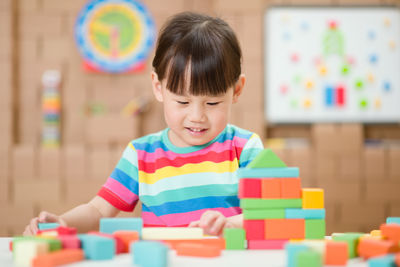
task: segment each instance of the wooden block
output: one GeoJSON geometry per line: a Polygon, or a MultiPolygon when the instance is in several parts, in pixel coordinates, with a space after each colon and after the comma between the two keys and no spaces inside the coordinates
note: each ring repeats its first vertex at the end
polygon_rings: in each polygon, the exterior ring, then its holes
{"type": "Polygon", "coordinates": [[[177,255],[182,256],[203,257],[209,258],[210,257],[217,257],[221,255],[221,249],[218,247],[211,246],[195,243],[187,242],[183,242],[179,244],[178,244],[176,248],[177,255]]]}
{"type": "Polygon", "coordinates": [[[151,266],[164,267],[168,266],[168,247],[164,244],[160,242],[156,241],[139,241],[131,244],[131,249],[130,249],[134,264],[141,266],[151,266]]]}
{"type": "Polygon", "coordinates": [[[302,191],[302,208],[305,209],[323,209],[324,207],[324,190],[320,188],[303,188],[302,191]]]}
{"type": "Polygon", "coordinates": [[[243,216],[245,220],[251,220],[270,219],[281,219],[285,218],[285,209],[244,209],[243,212],[243,216]]]}
{"type": "Polygon", "coordinates": [[[358,256],[357,248],[359,241],[360,237],[364,234],[360,233],[345,233],[341,234],[332,234],[332,240],[337,241],[343,241],[347,243],[348,245],[348,257],[350,258],[354,258],[358,256]]]}
{"type": "Polygon", "coordinates": [[[280,178],[281,188],[281,198],[287,199],[296,198],[301,198],[301,183],[300,178],[282,178],[281,180],[280,178]]]}
{"type": "Polygon", "coordinates": [[[226,244],[225,246],[227,250],[240,250],[245,249],[245,245],[246,233],[244,229],[240,228],[224,228],[223,234],[226,244]]]}
{"type": "Polygon", "coordinates": [[[245,229],[246,233],[246,239],[249,240],[261,240],[265,239],[265,221],[263,220],[244,220],[243,223],[243,228],[245,229]]]}
{"type": "Polygon", "coordinates": [[[239,198],[261,198],[261,179],[253,179],[241,178],[239,181],[239,192],[238,194],[239,198]]]}
{"type": "Polygon", "coordinates": [[[394,253],[399,251],[399,247],[398,246],[395,242],[391,241],[384,240],[380,240],[368,238],[361,238],[358,245],[357,251],[359,256],[365,258],[363,259],[367,259],[369,258],[384,255],[390,253],[394,253]]]}
{"type": "Polygon", "coordinates": [[[248,243],[248,249],[272,249],[283,249],[288,241],[288,240],[283,239],[281,240],[249,240],[248,243]]]}
{"type": "Polygon", "coordinates": [[[265,219],[265,239],[300,239],[305,238],[305,219],[265,219]]]}
{"type": "Polygon", "coordinates": [[[321,267],[323,264],[322,256],[317,252],[312,250],[303,250],[299,252],[298,252],[296,256],[296,266],[301,267],[321,267]]]}
{"type": "Polygon", "coordinates": [[[81,241],[82,249],[84,250],[85,258],[91,260],[108,260],[113,258],[115,254],[116,248],[115,240],[112,238],[105,237],[94,235],[90,235],[84,234],[78,236],[81,241]]]}
{"type": "Polygon", "coordinates": [[[324,239],[326,234],[326,227],[325,220],[323,219],[306,219],[305,222],[305,238],[308,239],[324,239]]]}
{"type": "Polygon", "coordinates": [[[223,238],[204,238],[200,239],[194,239],[174,240],[162,240],[163,243],[169,246],[169,248],[176,250],[176,248],[179,244],[183,242],[186,243],[190,242],[191,243],[195,243],[207,246],[219,247],[217,248],[221,249],[225,249],[225,239],[223,238]]]}
{"type": "Polygon", "coordinates": [[[309,250],[308,246],[305,245],[301,243],[288,243],[285,245],[286,257],[287,267],[296,267],[296,261],[297,255],[300,251],[309,250]]]}
{"type": "Polygon", "coordinates": [[[295,208],[301,208],[302,206],[302,200],[300,199],[250,199],[244,198],[246,199],[240,199],[240,207],[243,209],[264,209],[295,208]]]}
{"type": "Polygon", "coordinates": [[[77,248],[75,249],[66,249],[52,253],[48,254],[40,255],[34,258],[32,262],[32,266],[35,267],[42,267],[47,266],[45,267],[55,266],[73,263],[74,262],[82,261],[84,258],[84,253],[82,249],[77,248]]]}
{"type": "Polygon", "coordinates": [[[102,233],[94,231],[90,231],[86,234],[90,235],[94,235],[109,238],[114,240],[115,242],[115,253],[117,254],[124,253],[124,244],[122,240],[117,236],[110,234],[102,233]]]}
{"type": "Polygon", "coordinates": [[[261,198],[265,199],[274,198],[281,198],[281,179],[275,178],[271,178],[269,179],[262,179],[261,182],[261,198]]]}
{"type": "Polygon", "coordinates": [[[19,266],[31,266],[31,261],[38,256],[49,252],[48,244],[44,242],[40,242],[33,240],[25,240],[19,242],[13,243],[13,256],[15,264],[19,266]]]}
{"type": "Polygon", "coordinates": [[[117,231],[123,230],[136,231],[138,232],[140,236],[142,236],[143,220],[140,218],[101,218],[100,221],[100,232],[105,233],[112,234],[117,231]]]}
{"type": "Polygon", "coordinates": [[[398,224],[381,224],[380,228],[382,235],[383,236],[389,240],[396,242],[400,242],[400,225],[398,224]]]}
{"type": "Polygon", "coordinates": [[[181,239],[179,240],[188,239],[198,239],[203,238],[203,229],[198,227],[189,228],[187,227],[148,227],[142,229],[142,234],[141,236],[143,240],[166,240],[181,239]]]}
{"type": "Polygon", "coordinates": [[[326,243],[325,256],[325,264],[328,265],[341,265],[345,266],[347,264],[348,258],[348,244],[347,242],[339,241],[327,241],[326,243]]]}
{"type": "Polygon", "coordinates": [[[123,246],[122,254],[123,253],[128,253],[130,248],[130,245],[131,243],[139,240],[139,232],[137,231],[119,230],[118,231],[114,231],[113,235],[121,240],[122,240],[123,246]]]}

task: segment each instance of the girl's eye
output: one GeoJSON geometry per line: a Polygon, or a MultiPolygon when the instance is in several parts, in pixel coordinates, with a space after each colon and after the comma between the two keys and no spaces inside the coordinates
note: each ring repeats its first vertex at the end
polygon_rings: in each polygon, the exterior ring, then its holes
{"type": "Polygon", "coordinates": [[[189,103],[190,102],[181,101],[177,101],[178,105],[179,104],[185,105],[189,103]]]}
{"type": "Polygon", "coordinates": [[[213,106],[217,105],[221,102],[211,102],[207,103],[208,105],[213,106]]]}

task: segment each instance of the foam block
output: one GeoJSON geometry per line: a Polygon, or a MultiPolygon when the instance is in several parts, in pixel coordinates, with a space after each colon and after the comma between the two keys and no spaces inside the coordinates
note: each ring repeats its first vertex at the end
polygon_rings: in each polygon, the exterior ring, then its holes
{"type": "Polygon", "coordinates": [[[24,241],[29,241],[42,242],[47,243],[50,253],[61,249],[62,247],[61,241],[57,239],[53,238],[46,237],[32,236],[20,236],[18,237],[14,237],[13,240],[13,246],[19,242],[24,241]]]}
{"type": "Polygon", "coordinates": [[[243,228],[245,229],[246,235],[246,239],[249,240],[261,240],[265,239],[265,221],[263,220],[244,220],[243,223],[243,228]]]}
{"type": "Polygon", "coordinates": [[[357,250],[359,256],[364,257],[362,258],[367,259],[373,257],[384,255],[390,253],[394,253],[399,251],[399,248],[398,244],[394,243],[393,241],[385,240],[378,240],[374,239],[364,238],[365,239],[360,239],[357,250]]]}
{"type": "Polygon", "coordinates": [[[49,249],[48,243],[31,239],[33,240],[22,240],[13,244],[13,253],[14,263],[18,266],[31,266],[31,261],[36,257],[40,255],[48,253],[49,249]]]}
{"type": "Polygon", "coordinates": [[[260,198],[261,196],[261,179],[251,179],[241,178],[239,181],[239,189],[238,194],[239,198],[260,198]]]}
{"type": "Polygon", "coordinates": [[[269,179],[262,179],[261,182],[261,198],[265,199],[274,198],[281,198],[281,182],[280,184],[281,179],[277,178],[271,178],[269,179]]]}
{"type": "Polygon", "coordinates": [[[32,264],[33,267],[50,267],[62,265],[71,263],[81,261],[84,259],[84,254],[83,250],[79,249],[65,249],[63,250],[57,251],[52,253],[40,255],[33,259],[32,264]]]}
{"type": "Polygon", "coordinates": [[[253,209],[255,210],[249,209],[244,209],[243,211],[243,215],[244,219],[248,219],[249,220],[253,219],[257,220],[264,219],[281,219],[285,218],[285,209],[253,209]]]}
{"type": "Polygon", "coordinates": [[[306,245],[299,243],[287,243],[285,246],[286,255],[287,261],[287,267],[296,267],[296,262],[297,254],[301,251],[307,250],[309,249],[306,245]]]}
{"type": "Polygon", "coordinates": [[[346,265],[348,260],[348,243],[343,241],[328,241],[326,242],[325,255],[325,264],[328,265],[346,265]]]}
{"type": "Polygon", "coordinates": [[[324,240],[316,240],[306,239],[302,241],[303,244],[307,246],[311,249],[318,252],[318,253],[324,257],[326,248],[326,241],[324,240]]]}
{"type": "Polygon", "coordinates": [[[370,233],[371,236],[376,237],[382,237],[381,231],[379,230],[372,230],[370,233]]]}
{"type": "Polygon", "coordinates": [[[381,256],[372,258],[368,260],[368,266],[371,267],[394,267],[395,265],[395,256],[391,254],[383,256],[381,256]]]}
{"type": "Polygon", "coordinates": [[[287,199],[294,198],[301,198],[301,183],[300,178],[287,178],[285,179],[280,179],[281,187],[281,198],[287,199]]]}
{"type": "Polygon", "coordinates": [[[302,208],[305,209],[323,209],[324,207],[324,190],[319,188],[303,188],[302,191],[302,208]]]}
{"type": "Polygon", "coordinates": [[[85,258],[92,260],[106,260],[111,259],[114,257],[116,249],[115,240],[110,238],[94,235],[82,234],[84,235],[78,235],[81,241],[82,249],[84,250],[85,258]]]}
{"type": "Polygon", "coordinates": [[[248,249],[258,249],[262,250],[263,249],[283,249],[288,241],[283,239],[281,240],[249,240],[248,243],[248,249]]]}
{"type": "Polygon", "coordinates": [[[395,262],[397,266],[400,266],[400,253],[396,253],[398,254],[395,254],[395,262]]]}
{"type": "Polygon", "coordinates": [[[239,178],[283,178],[295,177],[295,178],[299,177],[299,169],[295,167],[287,167],[283,168],[257,168],[253,169],[247,168],[240,168],[237,170],[237,174],[239,178]]]}
{"type": "Polygon", "coordinates": [[[337,241],[343,241],[347,242],[348,246],[348,254],[349,258],[354,258],[358,256],[357,249],[360,237],[363,236],[363,233],[342,233],[338,234],[334,233],[336,234],[332,234],[332,240],[337,241]]]}
{"type": "Polygon", "coordinates": [[[325,220],[323,219],[306,219],[305,222],[305,238],[308,239],[323,239],[325,238],[326,228],[325,220]]]}
{"type": "Polygon", "coordinates": [[[277,209],[282,208],[280,209],[289,208],[301,208],[302,206],[302,199],[259,199],[243,198],[245,199],[240,199],[240,207],[243,209],[277,209]]]}
{"type": "Polygon", "coordinates": [[[270,149],[265,149],[261,151],[257,154],[257,155],[247,167],[248,168],[274,168],[287,167],[285,163],[270,149]]]}
{"type": "Polygon", "coordinates": [[[227,250],[240,250],[245,249],[245,245],[246,233],[244,229],[240,228],[224,228],[223,234],[225,241],[225,246],[227,250]]]}
{"type": "Polygon", "coordinates": [[[90,235],[95,235],[104,237],[112,239],[114,239],[115,243],[115,250],[116,254],[118,254],[123,253],[124,249],[124,244],[122,240],[118,237],[114,235],[110,234],[102,233],[94,231],[91,231],[87,233],[90,235]]]}
{"type": "Polygon", "coordinates": [[[156,241],[139,241],[131,244],[131,248],[130,250],[132,254],[134,264],[138,265],[142,267],[166,267],[168,264],[168,247],[164,244],[160,242],[156,241]]]}
{"type": "Polygon", "coordinates": [[[165,240],[182,239],[180,240],[187,239],[199,239],[203,238],[203,229],[198,227],[150,227],[142,229],[142,240],[165,240]]]}
{"type": "Polygon", "coordinates": [[[325,219],[326,213],[325,209],[296,209],[288,208],[290,209],[285,209],[285,218],[289,218],[293,219],[297,218],[310,219],[325,219]]]}
{"type": "Polygon", "coordinates": [[[381,232],[382,236],[386,237],[388,239],[398,243],[399,241],[400,243],[400,224],[382,224],[380,227],[381,232]]]}
{"type": "Polygon", "coordinates": [[[81,243],[80,240],[77,235],[61,235],[57,237],[61,242],[62,248],[65,249],[77,249],[81,247],[81,243]]]}
{"type": "Polygon", "coordinates": [[[305,237],[305,219],[265,219],[265,239],[301,239],[305,237]]]}
{"type": "Polygon", "coordinates": [[[197,243],[183,242],[179,244],[178,244],[176,248],[177,255],[182,256],[203,257],[217,257],[221,255],[221,249],[218,247],[210,246],[197,243]]]}
{"type": "Polygon", "coordinates": [[[181,243],[189,243],[187,242],[193,243],[202,244],[202,245],[218,247],[220,249],[225,249],[225,239],[223,238],[204,238],[202,239],[196,239],[176,240],[162,240],[163,243],[167,245],[168,245],[169,248],[176,250],[176,247],[181,243]]]}
{"type": "Polygon", "coordinates": [[[298,252],[296,256],[296,262],[295,266],[298,267],[321,267],[323,264],[322,256],[317,252],[312,250],[303,250],[299,252],[298,252]]]}
{"type": "Polygon", "coordinates": [[[40,230],[44,230],[55,229],[60,226],[58,223],[38,223],[38,229],[40,230]]]}
{"type": "Polygon", "coordinates": [[[113,234],[113,235],[121,240],[122,240],[123,246],[122,253],[126,253],[129,252],[130,246],[131,243],[139,240],[139,233],[136,231],[125,231],[121,230],[119,231],[115,231],[113,234]]]}
{"type": "Polygon", "coordinates": [[[386,224],[399,224],[400,226],[400,217],[387,217],[386,222],[386,224]]]}
{"type": "Polygon", "coordinates": [[[141,232],[143,227],[143,222],[141,218],[101,218],[100,221],[100,232],[105,233],[112,234],[116,231],[121,230],[128,230],[137,231],[139,232],[139,236],[141,236],[141,232]]]}

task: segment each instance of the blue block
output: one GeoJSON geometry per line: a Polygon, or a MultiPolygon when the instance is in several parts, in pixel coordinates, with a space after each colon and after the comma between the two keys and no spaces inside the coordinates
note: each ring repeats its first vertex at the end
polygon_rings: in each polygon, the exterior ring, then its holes
{"type": "Polygon", "coordinates": [[[288,178],[299,177],[299,168],[295,167],[284,167],[280,168],[256,168],[252,169],[248,168],[240,168],[237,170],[237,174],[239,178],[288,178]]]}
{"type": "Polygon", "coordinates": [[[290,209],[285,209],[285,218],[290,219],[325,219],[325,209],[296,209],[288,208],[290,209]]]}
{"type": "Polygon", "coordinates": [[[388,224],[400,224],[400,217],[387,217],[386,222],[388,224]]]}
{"type": "Polygon", "coordinates": [[[142,267],[166,267],[168,264],[168,247],[164,244],[160,242],[156,241],[138,241],[131,244],[130,250],[132,254],[134,264],[138,265],[142,267]]]}
{"type": "Polygon", "coordinates": [[[95,260],[105,260],[112,259],[116,252],[116,248],[115,239],[111,238],[94,235],[83,234],[78,236],[81,241],[81,246],[84,251],[85,257],[86,259],[95,260]]]}
{"type": "Polygon", "coordinates": [[[307,250],[310,249],[306,245],[298,243],[288,243],[285,245],[285,249],[287,258],[287,267],[296,267],[296,255],[301,251],[307,250]]]}
{"type": "Polygon", "coordinates": [[[388,254],[388,255],[371,258],[368,261],[368,266],[371,267],[396,267],[395,261],[395,258],[393,254],[388,254]]]}
{"type": "Polygon", "coordinates": [[[143,222],[141,218],[103,218],[101,219],[100,220],[100,232],[109,234],[113,234],[115,231],[122,230],[129,230],[138,231],[138,232],[141,237],[142,228],[143,226],[143,222]]]}
{"type": "Polygon", "coordinates": [[[61,225],[58,223],[38,223],[38,229],[41,230],[46,230],[55,229],[59,227],[61,225]]]}

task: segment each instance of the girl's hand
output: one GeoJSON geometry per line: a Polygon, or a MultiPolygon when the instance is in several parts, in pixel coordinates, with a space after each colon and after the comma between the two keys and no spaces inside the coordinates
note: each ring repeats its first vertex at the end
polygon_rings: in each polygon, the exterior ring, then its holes
{"type": "Polygon", "coordinates": [[[204,232],[204,234],[211,235],[216,235],[221,236],[225,227],[232,227],[231,223],[228,220],[224,215],[217,211],[209,210],[205,212],[201,216],[200,220],[191,222],[188,227],[199,227],[203,228],[204,232]]]}
{"type": "Polygon", "coordinates": [[[62,226],[67,226],[64,220],[60,218],[60,216],[44,211],[42,211],[39,215],[38,217],[33,218],[30,222],[30,224],[26,226],[25,230],[23,233],[24,236],[31,235],[35,235],[38,231],[38,223],[58,223],[62,226]]]}

